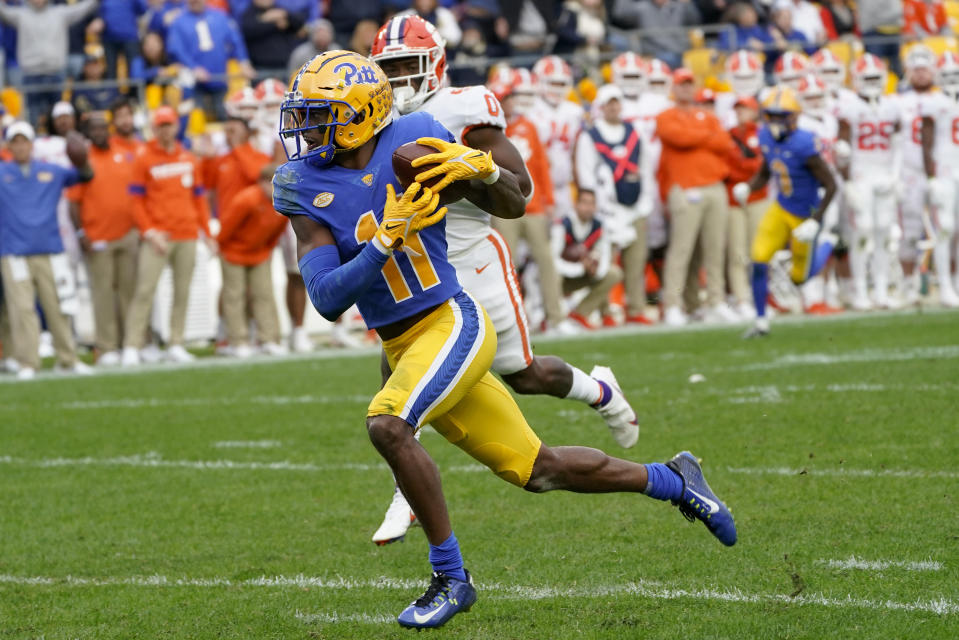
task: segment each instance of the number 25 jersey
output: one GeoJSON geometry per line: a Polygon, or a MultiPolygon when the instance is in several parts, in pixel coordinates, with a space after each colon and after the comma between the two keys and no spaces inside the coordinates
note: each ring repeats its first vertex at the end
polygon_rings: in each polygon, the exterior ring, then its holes
{"type": "MultiPolygon", "coordinates": [[[[399,198],[402,191],[392,169],[392,154],[397,147],[422,137],[434,137],[453,141],[453,136],[428,113],[414,113],[396,119],[378,134],[373,155],[367,166],[361,169],[350,169],[334,164],[318,167],[310,163],[309,159],[292,161],[280,166],[274,177],[274,209],[287,216],[303,215],[328,228],[334,237],[341,264],[353,259],[373,237],[383,217],[387,184],[393,184],[399,198]]],[[[367,326],[374,329],[402,320],[446,301],[461,290],[454,268],[448,262],[444,220],[407,239],[402,251],[395,251],[383,268],[381,276],[357,299],[357,306],[367,326]]]]}

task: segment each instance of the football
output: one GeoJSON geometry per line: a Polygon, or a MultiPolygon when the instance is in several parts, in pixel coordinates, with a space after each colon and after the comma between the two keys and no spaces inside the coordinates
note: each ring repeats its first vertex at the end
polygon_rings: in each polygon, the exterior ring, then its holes
{"type": "Polygon", "coordinates": [[[88,156],[88,147],[87,140],[80,134],[74,131],[69,133],[66,137],[66,146],[65,151],[72,164],[76,167],[82,167],[87,164],[88,156]]]}
{"type": "Polygon", "coordinates": [[[561,254],[562,259],[568,262],[580,262],[588,253],[587,248],[581,244],[571,244],[564,248],[561,254]]]}
{"type": "MultiPolygon", "coordinates": [[[[436,164],[430,164],[417,167],[412,166],[412,161],[425,155],[436,153],[436,149],[416,142],[409,142],[397,148],[392,154],[392,164],[393,170],[403,190],[409,187],[415,180],[416,175],[436,166],[436,164]]],[[[466,184],[454,182],[443,189],[441,193],[441,204],[445,205],[458,200],[464,197],[468,188],[466,184]]],[[[431,187],[438,183],[443,178],[440,176],[424,182],[424,186],[431,187]]]]}

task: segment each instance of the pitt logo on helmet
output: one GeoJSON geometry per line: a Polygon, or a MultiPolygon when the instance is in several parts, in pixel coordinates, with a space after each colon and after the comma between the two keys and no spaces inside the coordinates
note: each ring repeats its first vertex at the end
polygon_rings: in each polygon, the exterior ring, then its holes
{"type": "Polygon", "coordinates": [[[343,50],[334,50],[318,55],[302,66],[292,80],[286,98],[281,106],[281,138],[294,141],[295,145],[284,145],[289,160],[310,159],[311,163],[321,166],[331,163],[335,154],[357,149],[371,139],[392,121],[392,91],[386,76],[377,65],[359,54],[343,50]]]}

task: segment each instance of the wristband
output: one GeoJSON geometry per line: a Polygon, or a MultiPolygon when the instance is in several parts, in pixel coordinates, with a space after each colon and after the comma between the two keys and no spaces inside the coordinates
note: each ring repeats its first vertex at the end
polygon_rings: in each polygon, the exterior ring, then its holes
{"type": "Polygon", "coordinates": [[[487,177],[482,179],[482,182],[488,185],[492,185],[498,181],[501,175],[500,169],[497,164],[494,171],[491,175],[487,177]]]}

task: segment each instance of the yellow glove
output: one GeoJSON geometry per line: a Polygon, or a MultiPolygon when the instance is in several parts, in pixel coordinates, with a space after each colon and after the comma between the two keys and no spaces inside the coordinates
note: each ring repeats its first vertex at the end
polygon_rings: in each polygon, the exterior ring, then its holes
{"type": "Polygon", "coordinates": [[[440,195],[429,188],[423,187],[420,198],[415,197],[422,187],[418,182],[413,182],[398,200],[392,184],[388,184],[383,218],[373,238],[387,249],[398,249],[405,242],[406,238],[442,220],[448,211],[446,207],[438,208],[440,195]]]}
{"type": "Polygon", "coordinates": [[[416,167],[431,164],[440,165],[419,174],[414,178],[418,182],[424,182],[438,176],[444,176],[439,182],[431,188],[435,192],[439,192],[454,181],[479,179],[491,185],[500,177],[500,170],[493,160],[491,152],[484,152],[464,145],[448,142],[439,138],[425,137],[417,139],[417,143],[437,149],[437,153],[419,157],[411,162],[411,166],[416,167]]]}

